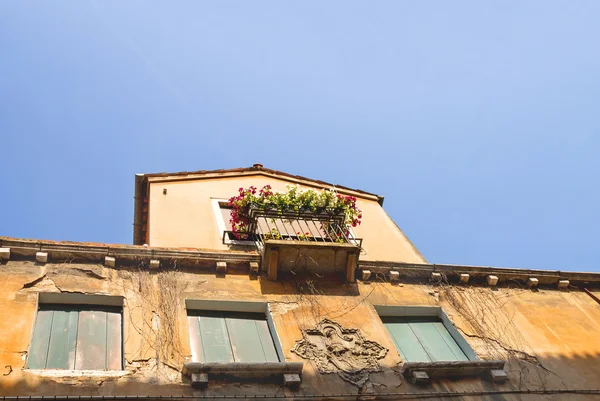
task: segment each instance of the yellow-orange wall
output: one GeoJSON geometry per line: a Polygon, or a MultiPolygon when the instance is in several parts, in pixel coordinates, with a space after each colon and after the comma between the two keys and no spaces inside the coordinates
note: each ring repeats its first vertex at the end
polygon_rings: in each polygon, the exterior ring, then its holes
{"type": "MultiPolygon", "coordinates": [[[[348,285],[315,280],[320,296],[303,293],[290,283],[268,281],[262,278],[252,279],[247,275],[228,275],[222,279],[196,269],[166,270],[155,272],[133,268],[110,269],[94,264],[63,263],[40,266],[32,262],[9,261],[0,268],[0,370],[0,395],[127,395],[256,394],[293,393],[274,384],[211,383],[205,392],[194,392],[180,371],[184,362],[191,357],[184,299],[194,299],[263,301],[270,303],[277,332],[287,361],[304,361],[303,382],[298,394],[357,393],[359,389],[333,374],[319,374],[314,364],[290,352],[296,341],[302,338],[300,329],[311,328],[324,316],[350,328],[359,328],[367,339],[379,343],[390,350],[380,362],[383,370],[370,376],[374,392],[404,392],[547,389],[592,389],[598,387],[600,375],[600,342],[596,333],[600,332],[600,306],[584,292],[576,291],[539,290],[420,284],[377,282],[348,285]],[[96,376],[71,377],[45,376],[24,370],[34,320],[38,293],[62,291],[125,296],[124,329],[125,375],[115,378],[96,376]],[[452,380],[440,380],[427,387],[414,386],[397,374],[400,357],[372,305],[440,305],[481,358],[507,360],[506,370],[510,378],[507,384],[494,384],[477,377],[452,380]],[[167,322],[175,324],[175,336],[165,339],[161,330],[167,322]],[[176,305],[171,317],[162,307],[176,305]]],[[[486,398],[490,400],[566,399],[564,395],[555,397],[506,395],[486,398]]],[[[587,399],[583,396],[569,395],[568,399],[587,399]]]]}

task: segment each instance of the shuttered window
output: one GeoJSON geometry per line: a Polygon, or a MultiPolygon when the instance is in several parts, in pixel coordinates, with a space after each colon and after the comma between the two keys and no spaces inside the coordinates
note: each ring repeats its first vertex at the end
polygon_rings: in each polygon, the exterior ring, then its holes
{"type": "Polygon", "coordinates": [[[33,369],[101,370],[122,370],[122,316],[120,308],[94,306],[89,308],[65,305],[41,305],[38,311],[28,361],[28,368],[33,369]]]}
{"type": "Polygon", "coordinates": [[[467,361],[468,358],[450,334],[440,319],[433,317],[418,318],[412,317],[384,317],[382,319],[393,340],[396,347],[403,359],[408,362],[462,361],[467,361]]]}
{"type": "Polygon", "coordinates": [[[265,315],[261,313],[247,313],[204,311],[189,311],[188,320],[193,358],[195,362],[214,363],[245,363],[278,362],[279,360],[265,315]]]}

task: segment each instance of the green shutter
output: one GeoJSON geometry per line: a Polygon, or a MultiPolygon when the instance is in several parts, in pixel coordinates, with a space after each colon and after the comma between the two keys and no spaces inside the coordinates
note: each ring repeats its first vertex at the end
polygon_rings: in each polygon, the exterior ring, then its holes
{"type": "Polygon", "coordinates": [[[403,360],[410,362],[430,362],[431,360],[417,337],[410,327],[409,324],[401,322],[387,322],[385,325],[393,340],[403,360]]]}
{"type": "Polygon", "coordinates": [[[79,314],[78,334],[77,338],[78,344],[76,354],[75,368],[78,370],[106,370],[107,323],[107,312],[103,311],[90,311],[82,310],[79,314]]]}
{"type": "Polygon", "coordinates": [[[443,341],[444,341],[455,357],[457,361],[465,361],[469,360],[469,359],[450,334],[442,322],[435,322],[432,323],[438,332],[443,341]]]}
{"type": "Polygon", "coordinates": [[[190,338],[193,357],[200,362],[241,363],[272,362],[279,361],[273,340],[264,314],[202,311],[200,312],[192,312],[188,319],[190,326],[190,338]]]}
{"type": "Polygon", "coordinates": [[[255,362],[264,362],[265,360],[263,349],[257,332],[255,323],[253,319],[233,318],[226,318],[225,320],[227,327],[235,363],[236,362],[244,362],[248,363],[255,362]]]}
{"type": "Polygon", "coordinates": [[[122,368],[122,316],[119,308],[99,308],[94,310],[84,309],[76,306],[52,305],[45,304],[41,306],[38,312],[27,366],[32,369],[101,370],[112,369],[117,370],[122,368]]]}
{"type": "Polygon", "coordinates": [[[190,337],[190,343],[192,355],[192,362],[202,362],[204,357],[203,354],[199,324],[199,317],[195,316],[188,316],[188,325],[190,337]]]}
{"type": "Polygon", "coordinates": [[[268,324],[266,320],[255,320],[256,328],[260,339],[266,362],[279,362],[279,357],[278,357],[273,338],[270,331],[268,324]]]}
{"type": "Polygon", "coordinates": [[[37,316],[34,329],[33,337],[28,360],[28,367],[31,369],[44,369],[46,366],[48,351],[53,315],[53,311],[49,310],[39,310],[37,316]]]}
{"type": "Polygon", "coordinates": [[[217,362],[226,363],[234,361],[231,346],[225,322],[225,319],[219,317],[205,316],[199,316],[198,321],[201,337],[201,345],[204,357],[203,362],[217,362]]]}
{"type": "Polygon", "coordinates": [[[119,312],[109,312],[107,314],[107,344],[106,348],[107,354],[107,363],[106,369],[111,370],[121,370],[123,365],[122,346],[122,314],[119,312]]]}
{"type": "Polygon", "coordinates": [[[458,360],[452,351],[440,335],[433,322],[417,322],[409,324],[411,328],[420,341],[432,361],[454,361],[458,360]]]}
{"type": "Polygon", "coordinates": [[[256,362],[271,362],[278,361],[271,336],[268,330],[267,323],[263,316],[263,319],[252,318],[234,317],[225,319],[227,326],[235,362],[249,363],[256,362]]]}
{"type": "Polygon", "coordinates": [[[403,359],[409,362],[454,361],[464,361],[468,360],[465,354],[456,343],[443,324],[437,319],[433,318],[384,318],[384,323],[393,339],[396,346],[403,359]]]}
{"type": "Polygon", "coordinates": [[[54,316],[52,324],[46,368],[49,369],[66,369],[71,370],[75,369],[75,361],[76,343],[78,319],[78,311],[58,311],[53,311],[54,316]]]}

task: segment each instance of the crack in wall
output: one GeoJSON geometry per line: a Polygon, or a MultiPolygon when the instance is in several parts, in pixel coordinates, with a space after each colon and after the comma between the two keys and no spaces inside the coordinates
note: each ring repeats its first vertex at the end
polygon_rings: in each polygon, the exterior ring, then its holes
{"type": "Polygon", "coordinates": [[[20,289],[23,290],[29,288],[35,287],[38,283],[42,282],[43,280],[47,278],[47,274],[43,274],[43,275],[37,278],[30,282],[24,284],[22,288],[20,289]]]}
{"type": "Polygon", "coordinates": [[[72,269],[83,273],[92,278],[98,279],[101,280],[108,280],[108,277],[101,275],[90,269],[78,268],[74,267],[76,268],[72,268],[72,269]]]}
{"type": "Polygon", "coordinates": [[[17,292],[32,292],[36,293],[43,292],[62,293],[75,294],[87,294],[89,295],[100,294],[97,292],[88,291],[90,292],[79,291],[67,290],[61,288],[56,285],[55,281],[48,277],[46,273],[44,275],[28,283],[24,284],[22,288],[17,292]]]}
{"type": "Polygon", "coordinates": [[[467,333],[465,330],[457,326],[455,326],[462,334],[468,337],[473,338],[477,338],[485,341],[489,341],[493,342],[501,348],[506,351],[512,353],[520,359],[533,363],[543,368],[544,368],[537,356],[529,354],[527,352],[511,348],[502,344],[499,340],[490,337],[467,333]]]}

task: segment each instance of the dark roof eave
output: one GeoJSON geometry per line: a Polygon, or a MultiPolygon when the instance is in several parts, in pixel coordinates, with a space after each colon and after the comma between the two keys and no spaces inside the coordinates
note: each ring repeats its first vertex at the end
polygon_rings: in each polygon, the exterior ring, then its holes
{"type": "Polygon", "coordinates": [[[340,189],[354,192],[383,199],[383,197],[373,193],[340,185],[334,184],[319,180],[312,179],[307,177],[286,173],[282,171],[266,168],[259,164],[256,164],[251,167],[228,169],[207,170],[189,171],[169,173],[164,172],[162,173],[151,173],[143,174],[144,177],[148,178],[157,177],[161,177],[199,175],[217,174],[238,173],[257,171],[289,178],[305,181],[312,182],[321,186],[335,187],[340,189]]]}
{"type": "Polygon", "coordinates": [[[146,195],[144,189],[146,184],[145,175],[143,174],[136,174],[135,177],[134,208],[133,237],[133,245],[142,245],[146,242],[143,234],[143,209],[144,199],[146,195]]]}

